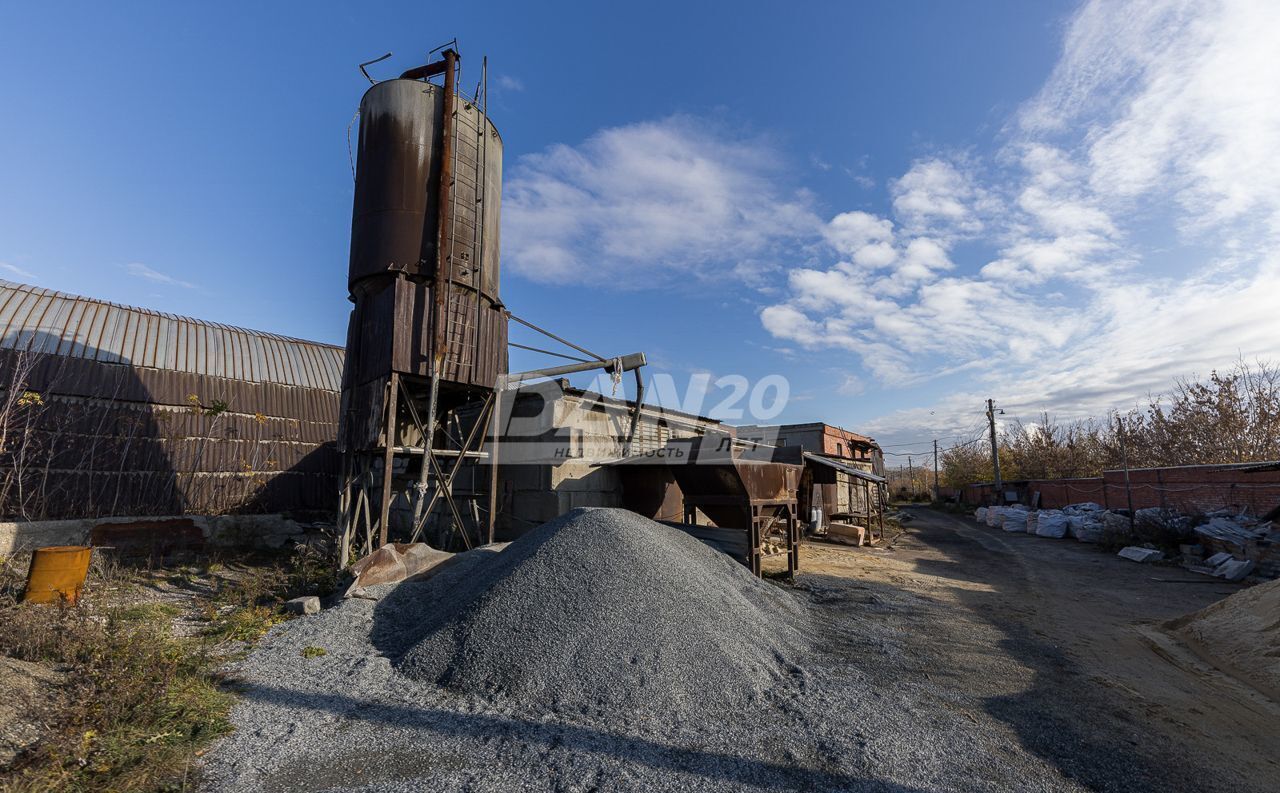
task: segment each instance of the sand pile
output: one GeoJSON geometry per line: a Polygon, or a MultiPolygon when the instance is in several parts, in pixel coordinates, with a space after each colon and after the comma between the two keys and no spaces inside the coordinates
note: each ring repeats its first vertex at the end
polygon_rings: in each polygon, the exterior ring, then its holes
{"type": "Polygon", "coordinates": [[[1173,621],[1168,626],[1181,638],[1223,670],[1242,678],[1273,698],[1280,699],[1280,579],[1246,589],[1194,613],[1173,621]]]}
{"type": "Polygon", "coordinates": [[[403,585],[379,605],[388,616],[375,640],[384,647],[396,670],[412,680],[533,707],[587,713],[616,709],[703,712],[757,697],[777,680],[795,672],[790,659],[803,643],[796,624],[805,618],[792,597],[755,578],[740,564],[678,530],[621,509],[579,509],[545,525],[483,561],[446,570],[420,585],[403,585]]]}

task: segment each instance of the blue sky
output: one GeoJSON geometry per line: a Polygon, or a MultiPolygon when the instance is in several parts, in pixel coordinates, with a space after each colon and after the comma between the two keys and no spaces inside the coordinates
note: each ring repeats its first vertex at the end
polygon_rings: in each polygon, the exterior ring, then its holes
{"type": "Polygon", "coordinates": [[[341,344],[352,187],[346,132],[366,83],[355,64],[392,51],[374,75],[389,77],[454,35],[462,46],[465,85],[478,80],[480,55],[491,58],[491,113],[504,138],[503,296],[513,311],[607,354],[644,350],[684,405],[710,411],[734,390],[730,378],[786,377],[791,395],[778,421],[828,420],[894,443],[972,435],[989,395],[1026,420],[1044,409],[1064,419],[1134,404],[1178,375],[1207,372],[1240,356],[1274,357],[1280,322],[1275,236],[1280,229],[1280,75],[1270,47],[1280,36],[1277,6],[1242,1],[1221,3],[872,3],[421,4],[129,4],[8,4],[0,12],[0,96],[7,120],[0,128],[0,277],[247,327],[341,344]]]}

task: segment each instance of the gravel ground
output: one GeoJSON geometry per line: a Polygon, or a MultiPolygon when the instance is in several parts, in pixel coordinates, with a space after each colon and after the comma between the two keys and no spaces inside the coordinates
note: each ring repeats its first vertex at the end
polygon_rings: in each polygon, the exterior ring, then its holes
{"type": "Polygon", "coordinates": [[[1004,640],[989,626],[961,619],[952,605],[900,588],[823,573],[804,575],[795,589],[755,580],[741,566],[675,530],[619,510],[582,510],[543,527],[498,553],[471,552],[432,579],[379,589],[380,600],[352,599],[324,612],[278,626],[237,670],[246,685],[233,719],[238,729],[209,755],[204,772],[204,789],[232,791],[589,790],[715,790],[1052,791],[1144,789],[1126,744],[1098,760],[1117,785],[1076,783],[1081,774],[1057,761],[1037,744],[1077,740],[1073,735],[1027,733],[1010,726],[1006,699],[1043,685],[1024,664],[991,651],[1004,640]],[[303,657],[307,647],[324,647],[324,656],[303,657]],[[975,697],[972,681],[986,677],[985,690],[975,697]],[[922,614],[935,629],[921,633],[922,614]]]}

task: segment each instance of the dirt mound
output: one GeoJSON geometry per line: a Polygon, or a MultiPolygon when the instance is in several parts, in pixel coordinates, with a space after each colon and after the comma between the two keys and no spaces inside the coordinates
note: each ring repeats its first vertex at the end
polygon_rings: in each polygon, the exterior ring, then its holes
{"type": "Polygon", "coordinates": [[[1170,622],[1167,627],[1201,654],[1207,657],[1223,670],[1242,678],[1274,699],[1280,699],[1280,579],[1246,589],[1194,613],[1170,622]]]}
{"type": "Polygon", "coordinates": [[[717,711],[758,696],[777,680],[796,672],[789,659],[802,646],[802,612],[788,594],[751,576],[741,564],[710,549],[683,532],[621,509],[579,509],[548,523],[481,563],[444,571],[417,587],[404,587],[380,606],[397,611],[389,627],[400,643],[399,653],[390,653],[397,671],[412,679],[487,697],[509,699],[524,705],[587,713],[612,709],[692,712],[717,711]]]}

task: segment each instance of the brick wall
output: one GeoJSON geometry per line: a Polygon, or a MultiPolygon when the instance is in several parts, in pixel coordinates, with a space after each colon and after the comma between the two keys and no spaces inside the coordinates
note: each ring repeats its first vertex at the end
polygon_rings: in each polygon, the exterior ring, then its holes
{"type": "MultiPolygon", "coordinates": [[[[1073,503],[1092,501],[1111,509],[1127,509],[1131,495],[1133,508],[1163,507],[1185,513],[1208,512],[1222,508],[1262,516],[1280,508],[1280,471],[1248,471],[1239,466],[1187,466],[1181,467],[1130,470],[1130,486],[1126,492],[1124,471],[1105,471],[1102,477],[1076,479],[1034,480],[1026,484],[1025,500],[1029,501],[1039,491],[1041,508],[1058,508],[1073,503]]],[[[976,492],[972,487],[965,490],[966,502],[970,502],[970,496],[986,495],[985,491],[976,492]]]]}

